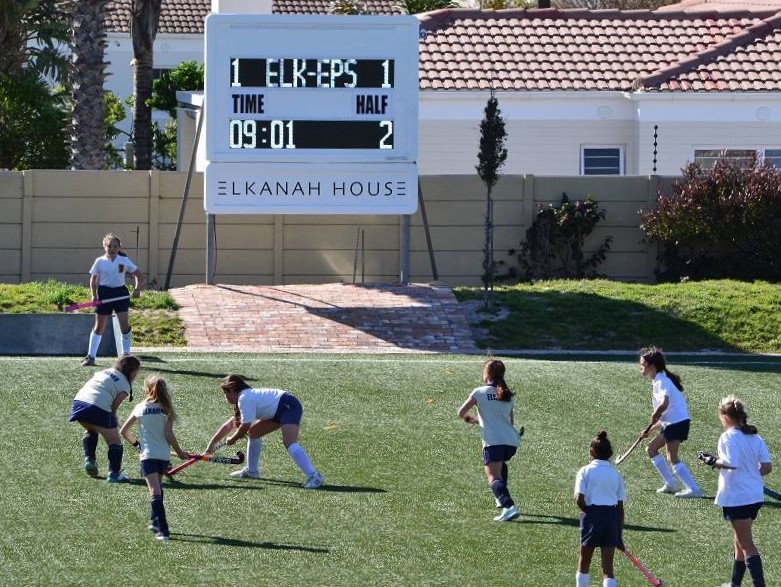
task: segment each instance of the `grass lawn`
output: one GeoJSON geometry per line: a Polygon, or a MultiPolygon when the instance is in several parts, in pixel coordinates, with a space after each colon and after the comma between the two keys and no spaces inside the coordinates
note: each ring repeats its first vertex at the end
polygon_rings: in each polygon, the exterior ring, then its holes
{"type": "MultiPolygon", "coordinates": [[[[220,376],[237,371],[257,386],[278,386],[296,393],[305,406],[301,443],[327,480],[324,489],[301,490],[302,475],[291,462],[276,432],[265,441],[260,481],[232,480],[229,466],[197,462],[164,488],[173,541],[158,544],[147,529],[148,495],[137,471],[137,456],[126,447],[125,468],[134,481],[119,486],[90,478],[83,472],[80,427],[66,422],[72,397],[92,372],[67,358],[0,357],[0,402],[4,408],[0,433],[0,528],[0,585],[314,585],[496,585],[560,587],[574,584],[578,544],[577,511],[572,498],[574,474],[586,462],[589,438],[607,428],[617,454],[631,444],[650,414],[650,384],[640,377],[634,358],[590,361],[507,359],[509,384],[519,393],[515,420],[526,427],[525,440],[510,467],[510,488],[523,516],[507,524],[493,523],[494,507],[481,466],[479,432],[455,418],[456,409],[480,379],[482,357],[419,355],[394,356],[328,355],[142,354],[143,376],[157,372],[169,379],[180,416],[176,431],[184,449],[201,450],[230,412],[217,386],[220,376]]],[[[682,375],[695,424],[681,452],[709,499],[687,501],[655,494],[659,479],[641,449],[620,466],[628,487],[626,543],[666,586],[716,586],[730,579],[731,533],[712,500],[717,475],[696,460],[696,450],[714,451],[720,428],[715,412],[719,399],[732,391],[747,399],[749,413],[777,459],[781,453],[781,359],[758,357],[675,357],[671,367],[682,375]]],[[[755,526],[755,538],[763,554],[768,585],[781,585],[781,504],[768,501],[755,526]]],[[[618,584],[626,587],[647,585],[642,575],[623,558],[616,561],[618,584]]],[[[105,445],[102,440],[98,452],[102,478],[106,468],[105,445]]],[[[769,475],[767,485],[781,491],[781,473],[769,475]]],[[[127,403],[119,410],[122,419],[131,411],[127,403]]],[[[592,585],[596,585],[597,563],[592,566],[592,585]]]]}

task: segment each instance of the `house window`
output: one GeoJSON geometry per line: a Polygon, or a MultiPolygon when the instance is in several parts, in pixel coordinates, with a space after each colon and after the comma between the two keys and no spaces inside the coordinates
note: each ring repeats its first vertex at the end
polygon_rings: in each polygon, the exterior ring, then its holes
{"type": "Polygon", "coordinates": [[[747,168],[752,166],[757,156],[757,151],[754,149],[699,149],[694,151],[694,162],[700,164],[703,169],[712,169],[718,159],[727,159],[743,168],[747,168]]]}
{"type": "Polygon", "coordinates": [[[601,146],[590,146],[582,148],[581,165],[581,175],[619,175],[623,174],[623,152],[621,147],[601,146]]]}
{"type": "Polygon", "coordinates": [[[781,149],[764,149],[764,161],[769,165],[777,169],[781,169],[781,149]]]}
{"type": "Polygon", "coordinates": [[[153,80],[157,80],[158,79],[164,74],[171,72],[173,70],[170,68],[153,68],[153,80]]]}

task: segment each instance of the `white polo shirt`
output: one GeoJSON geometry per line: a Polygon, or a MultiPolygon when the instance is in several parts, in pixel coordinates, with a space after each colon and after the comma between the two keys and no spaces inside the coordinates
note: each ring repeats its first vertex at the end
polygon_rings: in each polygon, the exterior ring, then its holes
{"type": "Polygon", "coordinates": [[[478,417],[483,447],[498,445],[518,446],[519,440],[518,433],[511,422],[510,417],[515,404],[515,395],[508,401],[498,400],[496,387],[486,385],[474,389],[469,396],[476,401],[478,412],[478,417]]]}
{"type": "Polygon", "coordinates": [[[653,410],[655,411],[659,405],[663,402],[665,396],[669,398],[669,403],[667,408],[662,414],[660,419],[663,425],[670,425],[690,419],[685,398],[672,381],[666,374],[660,372],[655,375],[653,382],[653,390],[652,394],[653,410]]]}
{"type": "Polygon", "coordinates": [[[105,256],[96,258],[89,272],[90,276],[97,276],[99,285],[107,287],[119,287],[124,286],[127,275],[136,271],[137,267],[129,257],[118,255],[112,260],[105,256]]]}
{"type": "Polygon", "coordinates": [[[579,469],[576,476],[574,495],[583,494],[587,505],[606,506],[615,506],[620,501],[625,502],[627,497],[623,478],[609,461],[598,459],[592,459],[589,464],[579,469]]]}
{"type": "Polygon", "coordinates": [[[771,458],[766,443],[758,434],[745,434],[738,428],[728,428],[721,435],[718,442],[718,456],[722,463],[736,469],[719,469],[719,475],[718,486],[714,502],[721,507],[732,507],[764,502],[763,485],[763,480],[758,468],[759,463],[771,463],[771,458]]]}
{"type": "Polygon", "coordinates": [[[136,417],[139,424],[139,439],[141,451],[140,460],[155,459],[170,461],[170,447],[165,436],[165,430],[168,416],[159,403],[154,403],[144,400],[133,408],[131,415],[136,417]]]}
{"type": "Polygon", "coordinates": [[[283,390],[268,388],[246,388],[240,392],[238,399],[238,406],[241,417],[241,424],[249,424],[256,420],[268,420],[274,417],[277,410],[281,396],[287,392],[283,390]]]}

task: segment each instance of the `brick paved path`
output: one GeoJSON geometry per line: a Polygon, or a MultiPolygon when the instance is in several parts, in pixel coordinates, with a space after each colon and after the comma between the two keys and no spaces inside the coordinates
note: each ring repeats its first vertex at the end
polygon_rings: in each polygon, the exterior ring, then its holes
{"type": "Polygon", "coordinates": [[[325,284],[280,286],[194,285],[172,289],[170,293],[181,307],[179,314],[186,324],[186,339],[191,349],[236,350],[264,352],[302,352],[306,351],[357,352],[448,352],[477,353],[465,315],[449,288],[426,285],[365,285],[325,284]]]}

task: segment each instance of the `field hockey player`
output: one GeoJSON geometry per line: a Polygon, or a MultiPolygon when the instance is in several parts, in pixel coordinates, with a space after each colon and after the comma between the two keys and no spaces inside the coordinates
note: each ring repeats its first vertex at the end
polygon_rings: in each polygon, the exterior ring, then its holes
{"type": "Polygon", "coordinates": [[[132,399],[131,385],[140,370],[140,362],[136,357],[127,356],[117,360],[112,368],[96,372],[77,394],[73,400],[69,421],[79,423],[85,430],[82,441],[84,453],[84,468],[88,475],[96,478],[99,473],[96,457],[98,434],[104,438],[108,446],[109,473],[107,477],[107,482],[120,482],[128,479],[121,470],[123,455],[123,448],[118,428],[117,411],[122,402],[127,398],[132,399]]]}
{"type": "MultiPolygon", "coordinates": [[[[702,498],[702,492],[685,464],[680,461],[678,454],[681,443],[688,438],[690,419],[685,399],[682,393],[683,389],[681,377],[667,369],[665,357],[661,349],[655,347],[641,348],[639,364],[642,375],[652,381],[652,400],[653,410],[648,431],[661,426],[661,431],[647,444],[646,453],[665,484],[656,491],[660,493],[671,493],[680,498],[702,498]],[[664,446],[666,451],[667,461],[658,451],[664,446]],[[684,484],[681,488],[676,476],[684,484]]],[[[649,434],[645,430],[641,436],[645,437],[649,434]]]]}
{"type": "Polygon", "coordinates": [[[576,587],[588,587],[590,579],[590,566],[595,548],[600,547],[603,587],[616,587],[614,575],[614,556],[616,547],[623,548],[622,534],[624,523],[624,509],[623,505],[626,500],[626,492],[623,478],[609,461],[613,453],[612,447],[606,431],[602,431],[590,441],[589,451],[590,463],[577,471],[574,490],[576,505],[581,510],[580,519],[580,550],[575,583],[576,587]]]}

